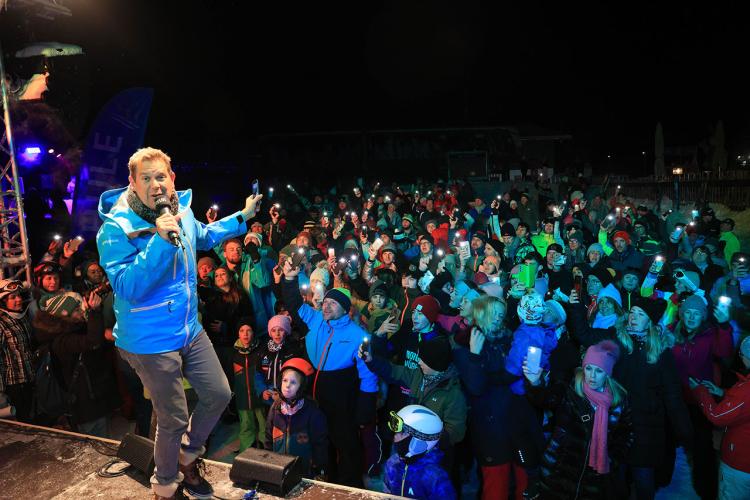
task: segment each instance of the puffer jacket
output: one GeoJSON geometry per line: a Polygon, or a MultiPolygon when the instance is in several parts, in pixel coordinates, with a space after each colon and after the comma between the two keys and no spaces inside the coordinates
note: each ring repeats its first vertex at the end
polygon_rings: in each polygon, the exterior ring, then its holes
{"type": "Polygon", "coordinates": [[[542,498],[566,500],[579,499],[611,499],[620,497],[615,488],[612,474],[624,460],[633,441],[633,433],[629,406],[626,401],[610,408],[609,413],[607,439],[607,449],[610,460],[610,474],[599,474],[588,465],[589,447],[593,429],[595,411],[587,399],[578,395],[571,386],[557,384],[547,388],[540,386],[534,387],[527,383],[527,396],[534,405],[542,408],[555,410],[555,427],[542,459],[541,484],[542,498]]]}
{"type": "Polygon", "coordinates": [[[128,187],[103,192],[99,202],[99,215],[103,222],[97,235],[97,244],[101,262],[115,293],[114,309],[117,320],[113,332],[118,347],[137,354],[154,354],[178,350],[192,342],[203,329],[198,319],[196,252],[200,250],[208,251],[225,238],[243,234],[247,229],[243,216],[237,212],[207,226],[196,220],[190,207],[192,196],[191,190],[178,192],[181,231],[180,236],[184,249],[180,249],[157,235],[155,226],[138,216],[127,204],[128,187]]]}
{"type": "Polygon", "coordinates": [[[542,349],[542,353],[540,363],[541,368],[547,370],[549,367],[549,359],[550,353],[554,350],[557,345],[557,336],[554,328],[544,325],[532,325],[523,323],[514,331],[512,344],[505,363],[505,368],[510,374],[520,377],[510,385],[514,394],[520,395],[524,394],[523,370],[522,369],[523,361],[528,352],[528,348],[532,346],[542,349]]]}
{"type": "Polygon", "coordinates": [[[421,499],[433,499],[450,500],[456,498],[456,494],[447,472],[440,465],[443,458],[443,452],[436,447],[425,454],[418,457],[410,463],[406,463],[399,455],[394,453],[388,460],[385,467],[384,486],[385,492],[403,497],[421,499]]]}

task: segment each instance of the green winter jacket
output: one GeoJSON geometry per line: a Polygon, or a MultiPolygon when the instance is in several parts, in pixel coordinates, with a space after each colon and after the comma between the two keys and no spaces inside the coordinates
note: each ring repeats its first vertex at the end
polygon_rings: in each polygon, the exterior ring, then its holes
{"type": "Polygon", "coordinates": [[[463,440],[466,430],[467,406],[456,369],[451,365],[446,372],[446,378],[432,387],[427,388],[423,387],[423,375],[420,369],[412,370],[389,362],[382,358],[374,358],[371,362],[367,364],[368,368],[386,382],[390,384],[400,384],[408,386],[411,391],[410,404],[417,404],[427,407],[436,413],[443,422],[445,431],[452,445],[463,440]]]}

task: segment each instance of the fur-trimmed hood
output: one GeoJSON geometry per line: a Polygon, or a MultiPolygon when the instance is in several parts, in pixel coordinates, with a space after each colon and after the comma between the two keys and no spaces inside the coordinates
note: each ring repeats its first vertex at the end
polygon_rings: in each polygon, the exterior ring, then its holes
{"type": "Polygon", "coordinates": [[[51,341],[56,337],[64,333],[81,332],[85,333],[87,326],[87,322],[83,319],[74,320],[72,317],[64,317],[54,316],[45,311],[39,310],[33,318],[32,325],[37,342],[42,343],[51,341]]]}

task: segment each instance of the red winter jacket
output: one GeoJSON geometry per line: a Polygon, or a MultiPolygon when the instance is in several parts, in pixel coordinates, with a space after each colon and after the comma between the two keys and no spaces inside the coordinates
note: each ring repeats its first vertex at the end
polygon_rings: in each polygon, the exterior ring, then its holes
{"type": "Polygon", "coordinates": [[[705,386],[700,385],[692,390],[698,400],[702,410],[708,420],[717,426],[726,426],[726,430],[722,441],[721,460],[729,466],[746,473],[750,473],[750,376],[744,377],[738,374],[739,381],[732,387],[726,391],[723,399],[717,404],[705,386]]]}

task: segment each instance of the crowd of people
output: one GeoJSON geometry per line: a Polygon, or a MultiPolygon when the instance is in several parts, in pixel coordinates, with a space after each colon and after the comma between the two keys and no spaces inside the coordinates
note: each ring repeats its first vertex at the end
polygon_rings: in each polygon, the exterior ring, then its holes
{"type": "Polygon", "coordinates": [[[299,456],[306,476],[362,488],[364,476],[382,477],[386,492],[413,498],[457,498],[476,464],[482,499],[532,498],[654,498],[656,491],[670,483],[678,446],[688,455],[693,488],[702,499],[750,499],[750,367],[748,254],[742,252],[731,219],[718,220],[711,206],[698,206],[689,217],[633,202],[619,189],[610,197],[585,184],[572,184],[553,197],[547,178],[535,183],[533,195],[515,188],[484,200],[466,182],[418,182],[409,186],[357,183],[348,193],[299,192],[289,185],[284,199],[251,196],[243,210],[223,218],[211,207],[200,222],[192,215],[190,191],[176,191],[168,156],[149,148],[133,155],[130,187],[103,195],[98,250],[85,250],[80,239],[54,240],[36,268],[31,288],[11,278],[0,282],[0,406],[14,406],[17,420],[53,425],[65,422],[78,432],[108,437],[108,419],[116,408],[136,421],[137,433],[157,438],[154,491],[157,498],[173,497],[179,481],[193,496],[210,499],[211,489],[196,467],[218,418],[239,423],[239,453],[252,446],[299,456]],[[63,405],[48,404],[54,377],[64,392],[63,405]],[[170,214],[160,213],[158,196],[166,196],[170,214]],[[721,446],[715,450],[713,437],[720,432],[721,446]]]}

